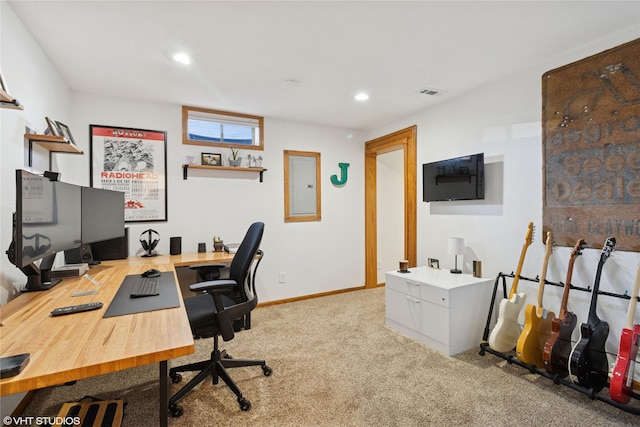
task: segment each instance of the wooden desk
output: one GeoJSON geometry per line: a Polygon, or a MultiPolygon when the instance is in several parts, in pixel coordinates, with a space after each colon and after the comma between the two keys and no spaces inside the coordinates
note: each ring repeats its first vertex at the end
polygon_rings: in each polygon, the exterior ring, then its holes
{"type": "Polygon", "coordinates": [[[109,318],[102,317],[126,275],[141,273],[150,268],[156,268],[162,271],[174,271],[174,267],[211,262],[229,262],[234,254],[207,252],[171,256],[167,255],[147,258],[132,257],[125,260],[107,261],[90,269],[89,274],[102,284],[97,294],[75,297],[71,296],[81,279],[77,278],[64,280],[49,291],[25,293],[1,307],[0,316],[3,325],[0,329],[1,336],[0,357],[30,352],[30,362],[18,376],[0,380],[0,396],[46,387],[156,362],[160,362],[160,425],[167,426],[168,407],[167,360],[194,353],[194,342],[181,296],[180,307],[109,318]],[[85,303],[95,301],[103,302],[104,306],[97,310],[52,318],[49,314],[54,308],[85,303]]]}

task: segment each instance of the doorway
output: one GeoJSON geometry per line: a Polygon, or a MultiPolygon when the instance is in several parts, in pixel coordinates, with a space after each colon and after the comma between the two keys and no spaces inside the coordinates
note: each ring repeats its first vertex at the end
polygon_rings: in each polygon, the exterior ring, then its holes
{"type": "Polygon", "coordinates": [[[410,268],[416,266],[417,252],[417,242],[416,238],[417,224],[417,203],[416,126],[413,126],[370,141],[365,142],[365,288],[379,287],[377,276],[377,247],[378,243],[377,232],[378,223],[377,202],[377,156],[399,150],[403,150],[404,167],[404,259],[408,260],[410,268]]]}

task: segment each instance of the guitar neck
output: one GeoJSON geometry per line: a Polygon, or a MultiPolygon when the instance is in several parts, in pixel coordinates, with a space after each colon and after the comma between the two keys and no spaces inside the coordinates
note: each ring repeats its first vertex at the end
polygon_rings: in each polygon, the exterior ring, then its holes
{"type": "Polygon", "coordinates": [[[560,309],[559,318],[564,319],[567,312],[567,308],[568,298],[571,286],[572,280],[572,274],[574,267],[575,260],[578,256],[582,254],[582,251],[586,243],[583,239],[579,239],[574,246],[573,250],[572,250],[569,262],[563,295],[560,309]]]}
{"type": "Polygon", "coordinates": [[[627,315],[626,328],[630,330],[633,328],[633,322],[635,314],[637,298],[638,294],[640,290],[640,265],[638,265],[634,287],[631,297],[627,315]]]}
{"type": "Polygon", "coordinates": [[[588,315],[588,322],[589,326],[593,327],[600,323],[600,320],[597,315],[596,310],[598,293],[602,270],[604,263],[603,261],[600,261],[598,265],[595,279],[590,303],[590,307],[588,315]]]}
{"type": "Polygon", "coordinates": [[[509,299],[512,299],[517,293],[517,288],[525,257],[528,246],[531,244],[533,237],[533,222],[529,222],[527,232],[525,236],[525,243],[522,248],[519,262],[516,270],[514,279],[511,288],[509,295],[509,299]]]}
{"type": "Polygon", "coordinates": [[[509,300],[510,299],[516,294],[517,294],[517,290],[519,279],[522,269],[526,253],[528,246],[529,245],[525,244],[522,249],[520,259],[516,270],[514,279],[511,288],[509,296],[509,300]]]}
{"type": "Polygon", "coordinates": [[[574,268],[575,256],[571,256],[568,267],[563,296],[561,301],[561,305],[560,309],[559,318],[563,319],[565,317],[567,310],[568,298],[571,285],[573,268],[574,268]]]}
{"type": "Polygon", "coordinates": [[[588,318],[588,325],[593,328],[599,324],[600,320],[597,315],[596,310],[597,300],[602,271],[605,263],[611,254],[615,247],[616,239],[610,236],[606,241],[602,251],[598,265],[592,293],[588,318]]]}
{"type": "Polygon", "coordinates": [[[543,305],[543,296],[546,278],[547,269],[548,263],[552,250],[552,243],[551,232],[547,232],[546,243],[546,249],[544,259],[542,263],[542,268],[541,273],[539,279],[539,284],[537,296],[537,307],[542,309],[543,305]]]}

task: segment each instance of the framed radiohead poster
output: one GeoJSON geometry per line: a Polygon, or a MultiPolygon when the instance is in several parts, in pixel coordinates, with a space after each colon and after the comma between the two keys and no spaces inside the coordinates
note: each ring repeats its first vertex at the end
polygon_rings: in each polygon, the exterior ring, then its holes
{"type": "Polygon", "coordinates": [[[125,192],[125,222],[167,221],[167,214],[166,131],[160,131],[109,126],[90,125],[90,183],[92,187],[125,192]]]}

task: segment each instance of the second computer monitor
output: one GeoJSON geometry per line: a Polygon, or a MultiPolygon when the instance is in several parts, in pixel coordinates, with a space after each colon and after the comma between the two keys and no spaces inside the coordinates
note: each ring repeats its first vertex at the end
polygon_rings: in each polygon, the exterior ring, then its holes
{"type": "Polygon", "coordinates": [[[89,187],[82,187],[82,243],[87,244],[94,243],[125,236],[124,215],[124,193],[122,192],[89,187]]]}

